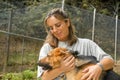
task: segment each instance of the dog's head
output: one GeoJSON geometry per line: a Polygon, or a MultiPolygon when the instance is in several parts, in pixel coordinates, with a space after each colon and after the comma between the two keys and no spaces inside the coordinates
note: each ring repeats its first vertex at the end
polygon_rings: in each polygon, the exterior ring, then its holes
{"type": "Polygon", "coordinates": [[[61,62],[61,60],[65,57],[67,57],[71,55],[75,56],[79,53],[72,51],[71,51],[65,48],[56,48],[52,50],[51,50],[46,57],[43,58],[39,60],[38,65],[42,67],[43,67],[44,70],[48,70],[56,68],[60,66],[61,62]]]}

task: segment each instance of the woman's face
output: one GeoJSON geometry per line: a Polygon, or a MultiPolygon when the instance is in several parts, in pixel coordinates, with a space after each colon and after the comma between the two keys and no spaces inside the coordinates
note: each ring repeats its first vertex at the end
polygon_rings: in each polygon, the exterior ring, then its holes
{"type": "Polygon", "coordinates": [[[68,40],[69,30],[69,20],[64,21],[66,20],[60,20],[56,18],[53,16],[49,17],[47,20],[47,24],[50,29],[51,33],[59,40],[61,41],[65,41],[68,40]]]}

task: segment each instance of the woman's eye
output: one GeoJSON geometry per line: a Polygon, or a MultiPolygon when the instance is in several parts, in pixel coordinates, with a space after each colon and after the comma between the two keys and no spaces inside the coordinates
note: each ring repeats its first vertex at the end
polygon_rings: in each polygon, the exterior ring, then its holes
{"type": "Polygon", "coordinates": [[[60,24],[56,24],[56,27],[60,27],[62,25],[60,24]]]}
{"type": "Polygon", "coordinates": [[[50,26],[48,27],[48,31],[55,29],[53,28],[57,29],[63,24],[59,23],[57,24],[53,25],[55,26],[50,26]]]}

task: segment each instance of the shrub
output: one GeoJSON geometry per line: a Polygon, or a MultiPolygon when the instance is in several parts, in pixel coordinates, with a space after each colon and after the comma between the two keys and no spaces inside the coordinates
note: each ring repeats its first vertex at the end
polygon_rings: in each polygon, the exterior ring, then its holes
{"type": "Polygon", "coordinates": [[[37,73],[36,71],[26,70],[20,73],[6,73],[2,78],[2,80],[42,80],[40,79],[35,78],[37,77],[37,75],[36,77],[37,73]]]}
{"type": "Polygon", "coordinates": [[[23,80],[28,80],[32,79],[32,80],[36,78],[36,72],[34,72],[30,70],[26,70],[22,72],[23,78],[23,80]]]}
{"type": "Polygon", "coordinates": [[[3,80],[23,80],[22,77],[23,76],[19,73],[8,73],[4,75],[2,79],[3,80]]]}

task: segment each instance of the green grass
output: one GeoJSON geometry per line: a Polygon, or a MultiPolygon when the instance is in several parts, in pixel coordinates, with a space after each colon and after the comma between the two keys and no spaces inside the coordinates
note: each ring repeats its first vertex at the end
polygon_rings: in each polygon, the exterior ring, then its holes
{"type": "Polygon", "coordinates": [[[33,53],[26,53],[23,55],[20,53],[16,54],[14,54],[9,56],[9,60],[8,65],[22,64],[30,64],[28,65],[32,64],[36,64],[36,62],[38,58],[38,56],[33,53]]]}

